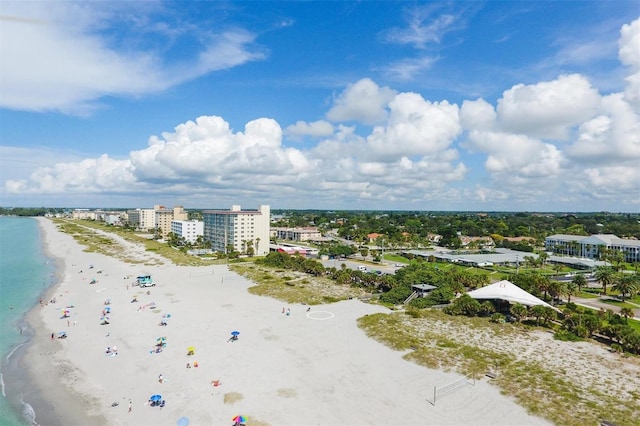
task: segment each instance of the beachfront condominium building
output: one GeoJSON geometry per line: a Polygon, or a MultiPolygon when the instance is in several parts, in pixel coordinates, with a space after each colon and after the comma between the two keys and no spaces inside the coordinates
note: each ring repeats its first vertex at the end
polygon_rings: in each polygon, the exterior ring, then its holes
{"type": "Polygon", "coordinates": [[[640,262],[640,240],[624,239],[620,238],[612,234],[597,234],[589,236],[583,236],[560,234],[556,234],[545,238],[545,249],[554,253],[593,259],[600,259],[602,247],[610,250],[623,252],[626,262],[640,262]]]}
{"type": "Polygon", "coordinates": [[[204,237],[204,223],[201,221],[193,220],[189,221],[183,220],[173,220],[171,223],[171,232],[179,237],[183,238],[186,242],[192,244],[196,242],[199,237],[204,237]]]}
{"type": "Polygon", "coordinates": [[[172,221],[176,220],[183,221],[188,220],[188,214],[182,206],[176,206],[171,209],[159,205],[154,206],[155,218],[155,222],[154,226],[162,236],[165,236],[172,231],[172,221]]]}
{"type": "Polygon", "coordinates": [[[151,229],[155,228],[155,209],[136,209],[127,211],[128,223],[138,229],[142,231],[147,231],[151,229]]]}
{"type": "Polygon", "coordinates": [[[270,205],[261,205],[258,210],[242,210],[239,205],[235,205],[229,210],[206,210],[202,212],[204,225],[204,239],[211,244],[211,248],[215,251],[223,253],[233,251],[243,254],[262,256],[268,255],[269,249],[270,213],[270,205]]]}
{"type": "Polygon", "coordinates": [[[162,236],[166,236],[171,230],[171,224],[172,220],[188,220],[188,213],[180,206],[169,208],[159,205],[155,205],[153,209],[143,209],[127,210],[128,223],[142,231],[148,231],[156,229],[162,236]]]}

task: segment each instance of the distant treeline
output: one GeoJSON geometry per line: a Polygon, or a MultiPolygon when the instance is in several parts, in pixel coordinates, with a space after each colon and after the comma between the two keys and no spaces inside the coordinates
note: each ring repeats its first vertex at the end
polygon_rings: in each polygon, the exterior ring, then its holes
{"type": "Polygon", "coordinates": [[[449,212],[407,211],[332,211],[306,210],[280,210],[272,209],[272,215],[283,215],[277,226],[316,226],[339,229],[339,235],[351,240],[364,240],[368,234],[375,233],[385,234],[387,238],[402,238],[399,234],[403,232],[424,237],[431,233],[443,235],[454,233],[470,236],[488,236],[494,234],[506,237],[533,237],[539,241],[552,234],[590,235],[595,234],[614,234],[622,238],[640,238],[640,213],[613,213],[605,212],[583,213],[540,213],[518,212],[449,212]]]}
{"type": "Polygon", "coordinates": [[[54,209],[41,207],[39,208],[24,208],[20,207],[12,208],[4,208],[0,207],[0,215],[7,216],[44,216],[47,214],[63,213],[65,209],[54,209]]]}

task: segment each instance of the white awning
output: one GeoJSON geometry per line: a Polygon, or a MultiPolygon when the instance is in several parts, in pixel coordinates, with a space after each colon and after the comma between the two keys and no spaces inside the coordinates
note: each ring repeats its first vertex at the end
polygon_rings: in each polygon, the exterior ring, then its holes
{"type": "Polygon", "coordinates": [[[506,280],[502,280],[493,284],[466,293],[471,297],[475,299],[499,299],[508,301],[514,303],[518,303],[527,306],[541,305],[557,309],[540,299],[534,296],[512,283],[506,280]]]}

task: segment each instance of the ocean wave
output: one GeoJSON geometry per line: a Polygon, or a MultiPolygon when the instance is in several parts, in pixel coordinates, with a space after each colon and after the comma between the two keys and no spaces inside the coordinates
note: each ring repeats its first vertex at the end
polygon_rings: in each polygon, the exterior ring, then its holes
{"type": "Polygon", "coordinates": [[[8,362],[10,358],[17,349],[24,345],[24,343],[21,343],[18,345],[9,352],[6,357],[6,361],[8,362]]]}
{"type": "Polygon", "coordinates": [[[34,410],[32,406],[26,402],[21,398],[20,403],[21,401],[22,407],[22,416],[23,418],[27,423],[28,424],[32,426],[40,426],[36,421],[36,415],[34,410]]]}

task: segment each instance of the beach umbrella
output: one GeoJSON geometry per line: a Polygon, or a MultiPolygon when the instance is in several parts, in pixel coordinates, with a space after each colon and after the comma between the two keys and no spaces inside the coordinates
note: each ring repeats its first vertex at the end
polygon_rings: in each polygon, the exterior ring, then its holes
{"type": "Polygon", "coordinates": [[[241,415],[238,415],[234,417],[233,416],[232,420],[234,423],[238,423],[242,424],[247,422],[246,417],[241,415]]]}
{"type": "Polygon", "coordinates": [[[66,333],[66,331],[62,331],[57,334],[59,335],[65,335],[66,333]]]}
{"type": "Polygon", "coordinates": [[[187,349],[188,352],[195,352],[195,347],[193,346],[189,346],[187,349]]]}
{"type": "Polygon", "coordinates": [[[166,341],[166,337],[162,336],[164,337],[159,337],[157,338],[157,342],[166,341]]]}
{"type": "Polygon", "coordinates": [[[150,400],[153,402],[157,402],[161,400],[162,398],[162,396],[158,394],[157,394],[150,396],[150,400]]]}
{"type": "Polygon", "coordinates": [[[104,308],[105,312],[110,313],[111,309],[111,307],[106,307],[104,308]]]}
{"type": "Polygon", "coordinates": [[[189,424],[189,420],[188,418],[183,416],[184,417],[180,417],[177,421],[176,426],[188,426],[189,424]]]}
{"type": "Polygon", "coordinates": [[[231,334],[233,336],[237,336],[241,333],[238,331],[232,331],[231,334]]]}

